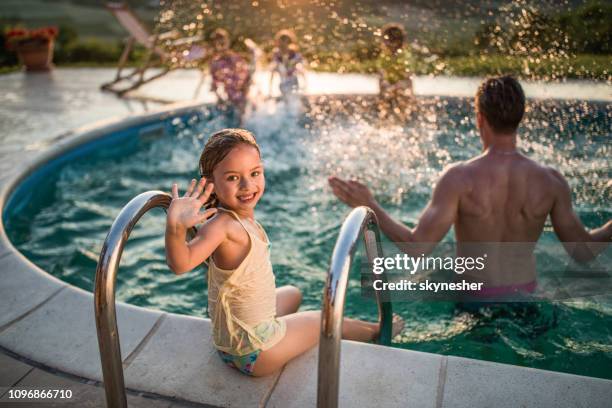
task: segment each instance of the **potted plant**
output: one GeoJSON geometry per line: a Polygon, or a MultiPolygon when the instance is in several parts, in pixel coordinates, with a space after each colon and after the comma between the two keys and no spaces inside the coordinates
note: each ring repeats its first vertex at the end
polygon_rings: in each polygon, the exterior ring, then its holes
{"type": "Polygon", "coordinates": [[[16,51],[22,64],[25,66],[27,71],[47,71],[53,68],[52,60],[53,56],[54,40],[57,36],[59,30],[55,27],[46,27],[30,30],[23,28],[13,28],[6,33],[6,45],[8,49],[16,51]]]}

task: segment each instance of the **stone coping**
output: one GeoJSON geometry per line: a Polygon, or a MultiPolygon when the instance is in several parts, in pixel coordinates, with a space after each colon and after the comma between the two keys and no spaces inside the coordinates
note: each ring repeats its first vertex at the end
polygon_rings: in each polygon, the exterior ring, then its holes
{"type": "MultiPolygon", "coordinates": [[[[607,406],[612,397],[612,381],[608,380],[468,359],[346,341],[342,341],[340,406],[429,407],[517,406],[536,407],[607,406]]],[[[292,361],[277,374],[262,378],[246,377],[222,364],[210,342],[211,320],[151,310],[119,302],[117,306],[118,322],[126,384],[128,389],[175,401],[183,401],[200,406],[228,406],[311,407],[316,405],[317,347],[292,361]]],[[[40,269],[16,250],[7,238],[2,221],[0,222],[0,347],[43,367],[94,381],[102,381],[94,317],[92,293],[71,286],[40,269]]],[[[26,150],[22,154],[6,157],[0,175],[0,207],[3,211],[9,196],[25,178],[42,165],[83,143],[100,138],[110,133],[150,121],[187,113],[196,109],[200,103],[179,103],[153,112],[95,123],[51,140],[41,154],[26,150]]]]}

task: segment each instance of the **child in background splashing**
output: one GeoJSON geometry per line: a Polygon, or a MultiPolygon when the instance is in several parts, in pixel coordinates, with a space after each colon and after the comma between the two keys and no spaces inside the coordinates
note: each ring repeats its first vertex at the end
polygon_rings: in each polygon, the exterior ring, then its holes
{"type": "Polygon", "coordinates": [[[299,76],[304,84],[305,80],[304,69],[304,61],[302,56],[297,49],[299,49],[295,35],[291,30],[281,30],[275,35],[276,47],[273,53],[270,80],[270,92],[271,92],[274,75],[278,73],[280,80],[280,91],[282,96],[285,101],[300,89],[299,76]]]}
{"type": "Polygon", "coordinates": [[[236,123],[240,124],[246,107],[247,99],[251,82],[251,71],[248,62],[240,55],[229,49],[230,42],[229,33],[223,29],[217,29],[212,33],[211,38],[214,54],[210,64],[210,72],[212,79],[211,90],[217,95],[219,107],[230,115],[234,117],[236,123]]]}
{"type": "Polygon", "coordinates": [[[380,116],[385,119],[393,117],[401,121],[405,120],[410,114],[414,106],[414,95],[410,69],[411,63],[411,56],[409,51],[405,45],[405,32],[402,26],[396,23],[390,23],[383,27],[382,32],[382,49],[376,64],[379,74],[380,104],[380,116]]]}
{"type": "MultiPolygon", "coordinates": [[[[213,134],[206,144],[200,158],[201,181],[193,180],[183,197],[179,197],[177,183],[172,186],[172,201],[167,213],[166,240],[166,253],[168,265],[177,274],[185,273],[208,259],[208,292],[209,312],[213,326],[213,342],[223,362],[247,375],[262,376],[276,372],[289,361],[315,346],[319,340],[321,311],[297,312],[302,298],[300,290],[293,286],[276,287],[269,255],[269,240],[263,228],[255,219],[254,209],[265,190],[264,170],[259,148],[252,133],[242,129],[226,129],[213,134]],[[186,243],[187,229],[203,222],[195,237],[186,243]],[[206,210],[200,211],[203,206],[209,206],[206,210]]],[[[343,338],[359,341],[372,341],[378,336],[378,324],[346,318],[343,322],[343,338]]],[[[404,325],[400,319],[394,322],[394,336],[404,325]]]]}

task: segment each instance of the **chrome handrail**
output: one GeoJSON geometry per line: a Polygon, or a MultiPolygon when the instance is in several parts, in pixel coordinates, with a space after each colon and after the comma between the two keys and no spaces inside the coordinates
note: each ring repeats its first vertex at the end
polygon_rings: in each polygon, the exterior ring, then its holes
{"type": "MultiPolygon", "coordinates": [[[[115,292],[116,278],[121,257],[125,244],[132,230],[141,217],[149,210],[157,207],[168,208],[172,199],[169,194],[161,191],[148,191],[138,195],[125,205],[114,221],[106,238],[101,251],[96,271],[94,291],[94,303],[96,324],[107,406],[114,408],[126,408],[127,404],[119,337],[117,325],[115,305],[115,292]]],[[[189,232],[194,233],[195,228],[189,232]]]]}
{"type": "MultiPolygon", "coordinates": [[[[338,406],[339,386],[340,341],[342,336],[342,326],[347,285],[351,264],[359,237],[363,234],[368,260],[371,264],[374,258],[382,256],[382,250],[377,220],[373,211],[367,207],[357,207],[350,212],[343,223],[333,251],[331,262],[324,290],[319,348],[317,395],[317,408],[334,408],[338,406]]],[[[378,343],[389,344],[391,340],[392,320],[391,302],[383,302],[379,294],[375,292],[378,309],[379,335],[378,343]]],[[[386,276],[383,272],[379,279],[386,280],[386,276]]]]}

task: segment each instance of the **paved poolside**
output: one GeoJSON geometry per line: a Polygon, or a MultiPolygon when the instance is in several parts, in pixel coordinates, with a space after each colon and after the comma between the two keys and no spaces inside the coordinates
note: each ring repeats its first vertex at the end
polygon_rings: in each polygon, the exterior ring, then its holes
{"type": "MultiPolygon", "coordinates": [[[[5,407],[13,406],[18,407],[26,407],[28,403],[36,403],[46,407],[58,407],[67,405],[82,408],[96,408],[105,406],[104,386],[98,381],[88,380],[66,374],[49,368],[36,365],[13,355],[6,354],[6,349],[0,352],[0,406],[5,407]],[[9,388],[16,390],[52,390],[70,390],[73,398],[52,401],[36,400],[11,400],[8,392],[9,388]]],[[[129,393],[127,398],[129,406],[135,408],[183,408],[192,407],[195,405],[179,402],[172,402],[164,399],[160,399],[139,393],[129,393]]]]}

